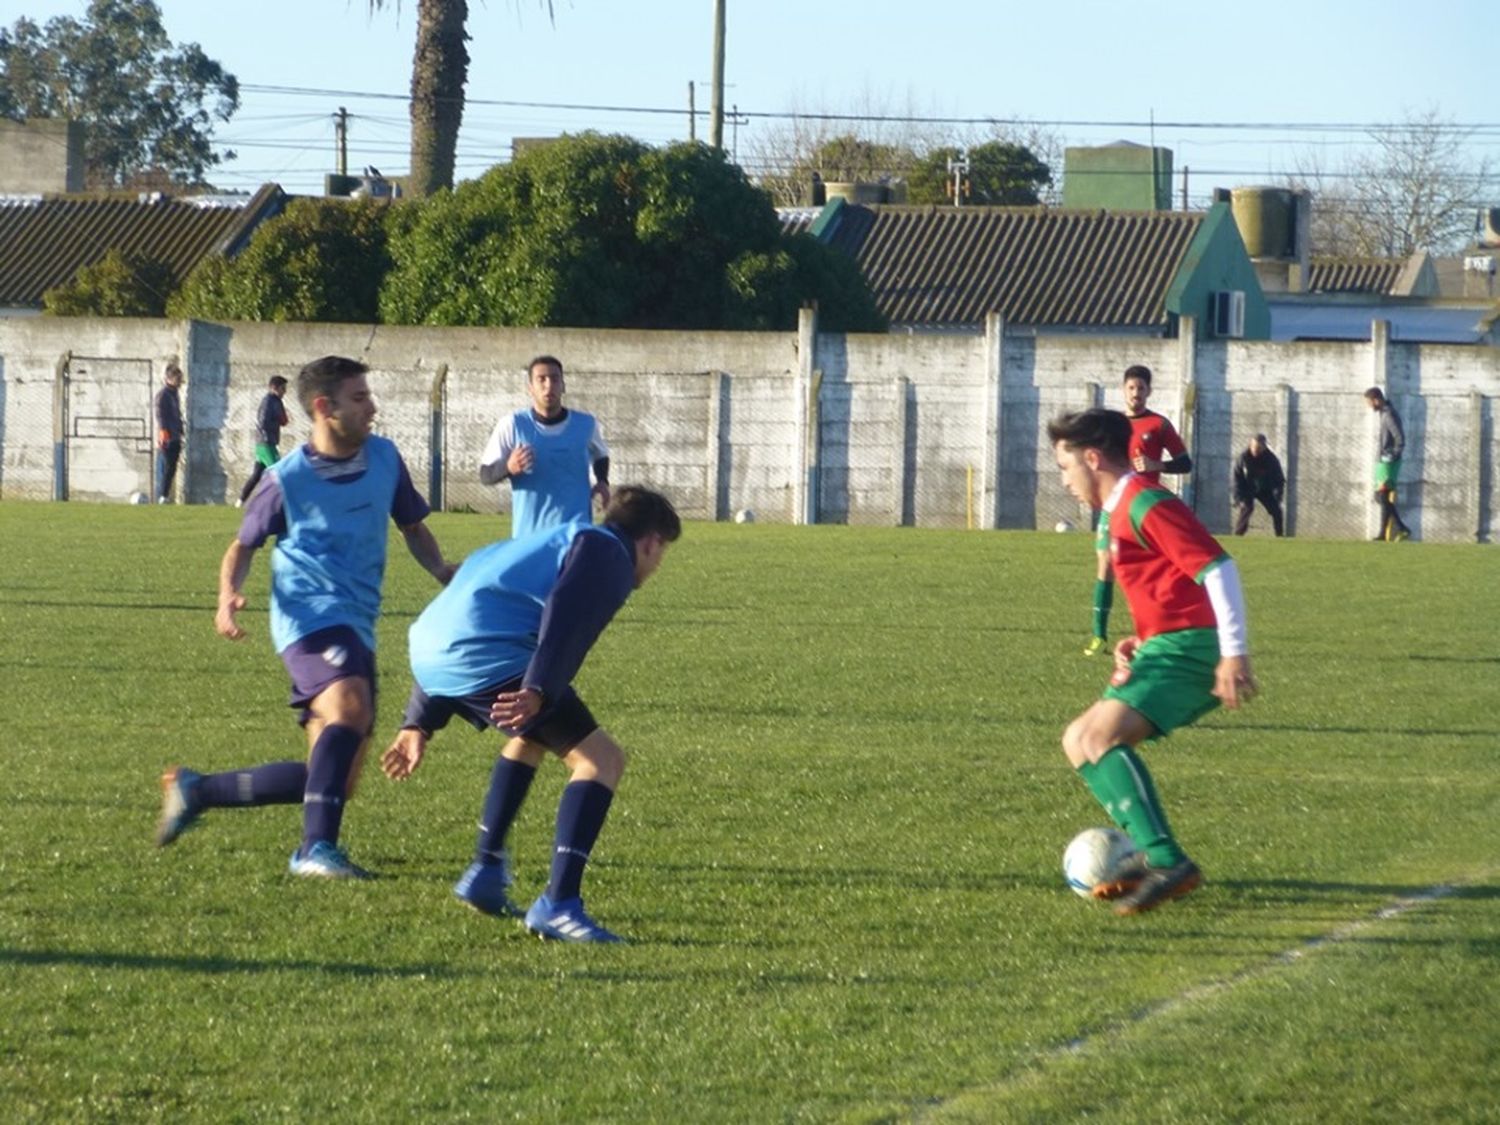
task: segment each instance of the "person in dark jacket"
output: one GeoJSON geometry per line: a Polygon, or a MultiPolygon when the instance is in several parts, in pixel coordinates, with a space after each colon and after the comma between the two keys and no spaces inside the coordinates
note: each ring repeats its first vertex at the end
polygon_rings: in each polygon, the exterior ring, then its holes
{"type": "Polygon", "coordinates": [[[1237,536],[1245,535],[1257,501],[1263,505],[1271,518],[1275,537],[1281,537],[1285,533],[1282,504],[1286,480],[1280,460],[1269,448],[1265,434],[1256,434],[1237,458],[1233,469],[1232,486],[1235,514],[1233,533],[1237,536]]]}
{"type": "Polygon", "coordinates": [[[256,433],[255,465],[249,478],[241,489],[236,507],[244,506],[267,470],[279,460],[278,446],[282,427],[290,422],[283,400],[288,386],[288,380],[282,376],[273,376],[268,383],[268,390],[261,402],[257,412],[256,433]]]}
{"type": "Polygon", "coordinates": [[[184,439],[184,427],[179,391],[184,377],[181,369],[174,361],[165,368],[163,385],[156,393],[153,404],[157,433],[155,468],[156,503],[161,504],[172,503],[173,486],[184,439]]]}
{"type": "Polygon", "coordinates": [[[1400,417],[1380,388],[1371,386],[1364,394],[1368,407],[1379,414],[1379,430],[1377,458],[1374,468],[1374,497],[1380,508],[1380,528],[1375,540],[1402,541],[1410,538],[1410,530],[1401,519],[1396,508],[1396,491],[1404,450],[1404,431],[1400,417]]]}

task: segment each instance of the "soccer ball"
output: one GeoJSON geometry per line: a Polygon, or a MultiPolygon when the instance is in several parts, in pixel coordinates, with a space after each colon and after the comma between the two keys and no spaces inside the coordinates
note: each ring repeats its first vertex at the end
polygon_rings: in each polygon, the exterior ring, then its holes
{"type": "Polygon", "coordinates": [[[129,495],[128,502],[133,505],[143,505],[148,503],[148,498],[145,493],[136,490],[129,495]]]}
{"type": "Polygon", "coordinates": [[[1124,832],[1111,828],[1089,828],[1079,833],[1068,845],[1063,856],[1063,870],[1067,883],[1074,892],[1083,897],[1092,897],[1095,887],[1102,883],[1115,881],[1124,875],[1139,871],[1143,863],[1143,856],[1124,832]]]}
{"type": "Polygon", "coordinates": [[[734,517],[734,521],[739,524],[746,524],[755,522],[755,516],[753,510],[746,508],[742,508],[735,513],[734,517]]]}
{"type": "Polygon", "coordinates": [[[1055,526],[1055,531],[1059,533],[1065,533],[1075,530],[1075,526],[1073,522],[1066,519],[1062,519],[1057,522],[1055,526]]]}

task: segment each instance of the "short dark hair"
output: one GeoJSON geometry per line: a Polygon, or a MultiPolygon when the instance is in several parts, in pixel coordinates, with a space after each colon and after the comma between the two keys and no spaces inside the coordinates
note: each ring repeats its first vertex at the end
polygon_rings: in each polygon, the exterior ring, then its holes
{"type": "Polygon", "coordinates": [[[285,376],[275,375],[268,380],[268,386],[275,390],[284,390],[288,385],[288,380],[285,376]]]}
{"type": "Polygon", "coordinates": [[[1363,397],[1367,400],[1379,403],[1383,403],[1386,400],[1383,392],[1380,387],[1372,386],[1365,391],[1363,397]]]}
{"type": "Polygon", "coordinates": [[[311,362],[301,369],[297,378],[297,392],[299,402],[310,417],[314,417],[314,401],[319,397],[335,397],[340,384],[347,379],[367,374],[369,369],[367,365],[351,358],[329,355],[311,362]]]}
{"type": "Polygon", "coordinates": [[[658,534],[668,542],[676,542],[681,534],[681,521],[671,502],[662,494],[640,486],[624,485],[614,490],[603,521],[616,525],[632,539],[639,539],[649,534],[658,534]]]}
{"type": "Polygon", "coordinates": [[[1047,430],[1050,442],[1054,445],[1061,443],[1069,450],[1096,448],[1106,459],[1116,462],[1127,462],[1131,430],[1129,419],[1122,412],[1101,408],[1063,414],[1049,422],[1047,430]]]}
{"type": "Polygon", "coordinates": [[[540,364],[546,364],[556,367],[559,373],[563,373],[563,366],[560,360],[553,356],[546,354],[533,357],[526,366],[526,371],[528,382],[535,367],[540,364]]]}
{"type": "Polygon", "coordinates": [[[1136,364],[1126,368],[1122,377],[1122,384],[1132,379],[1141,379],[1149,389],[1152,385],[1153,374],[1150,368],[1144,365],[1136,364]]]}

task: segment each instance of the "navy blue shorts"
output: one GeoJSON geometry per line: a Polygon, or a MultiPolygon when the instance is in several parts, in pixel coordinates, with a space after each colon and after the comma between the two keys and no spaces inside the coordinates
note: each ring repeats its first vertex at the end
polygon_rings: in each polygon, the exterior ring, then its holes
{"type": "Polygon", "coordinates": [[[493,729],[537,743],[560,755],[564,755],[600,726],[581,699],[570,686],[522,729],[500,728],[489,719],[490,709],[497,695],[503,692],[519,691],[523,683],[520,676],[463,697],[429,696],[414,682],[402,726],[419,728],[430,734],[442,729],[456,715],[480,730],[493,729]]]}
{"type": "Polygon", "coordinates": [[[335,626],[313,632],[293,642],[280,654],[291,680],[289,707],[302,709],[298,721],[305,726],[312,716],[308,706],[321,692],[334,683],[347,678],[364,678],[370,686],[372,725],[377,693],[375,654],[364,643],[356,631],[346,626],[335,626]]]}

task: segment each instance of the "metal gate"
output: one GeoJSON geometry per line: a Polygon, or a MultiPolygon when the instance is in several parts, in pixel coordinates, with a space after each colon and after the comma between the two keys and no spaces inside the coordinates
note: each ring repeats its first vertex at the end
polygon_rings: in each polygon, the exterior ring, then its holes
{"type": "Polygon", "coordinates": [[[127,502],[135,492],[151,495],[154,463],[154,420],[152,416],[152,363],[149,359],[73,356],[67,366],[66,447],[66,496],[75,500],[127,502]]]}

